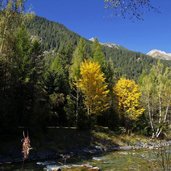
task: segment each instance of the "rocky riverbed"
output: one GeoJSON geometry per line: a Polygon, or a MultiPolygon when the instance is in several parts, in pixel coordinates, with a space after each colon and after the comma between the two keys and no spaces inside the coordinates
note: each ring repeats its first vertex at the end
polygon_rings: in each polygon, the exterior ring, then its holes
{"type": "MultiPolygon", "coordinates": [[[[115,151],[127,151],[131,150],[148,149],[161,148],[159,147],[171,146],[171,141],[167,141],[163,140],[161,141],[149,141],[145,143],[140,141],[137,141],[135,144],[126,146],[110,146],[106,147],[100,146],[91,146],[78,149],[74,149],[66,151],[63,154],[63,156],[67,155],[70,157],[69,158],[82,156],[80,157],[86,157],[100,155],[104,153],[115,151]]],[[[65,160],[61,155],[61,153],[56,150],[47,150],[37,151],[33,149],[30,154],[28,162],[29,161],[40,161],[53,159],[60,160],[65,160]]],[[[22,161],[22,156],[21,152],[14,149],[10,149],[12,150],[10,151],[4,155],[0,154],[0,164],[13,163],[23,162],[22,161]]]]}
{"type": "MultiPolygon", "coordinates": [[[[171,163],[170,159],[168,162],[167,158],[162,158],[165,156],[170,156],[171,154],[171,146],[168,147],[166,147],[152,150],[146,149],[132,150],[128,150],[128,148],[124,151],[117,151],[106,153],[105,153],[87,158],[83,156],[74,161],[69,160],[64,163],[64,159],[63,161],[54,159],[52,160],[43,161],[35,162],[28,162],[24,163],[23,171],[33,170],[36,171],[43,171],[41,170],[48,171],[91,171],[95,171],[99,170],[106,171],[134,170],[136,171],[137,170],[142,171],[147,170],[151,171],[152,170],[158,171],[163,170],[167,168],[171,168],[171,163]]],[[[20,170],[22,165],[22,163],[11,163],[13,164],[2,165],[0,166],[0,170],[11,171],[11,170],[16,171],[20,170]]]]}

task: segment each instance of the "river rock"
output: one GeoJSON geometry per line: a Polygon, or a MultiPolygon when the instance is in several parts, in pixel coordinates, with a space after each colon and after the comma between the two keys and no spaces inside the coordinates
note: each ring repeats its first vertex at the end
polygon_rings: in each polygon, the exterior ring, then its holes
{"type": "Polygon", "coordinates": [[[147,148],[151,149],[154,149],[154,146],[150,146],[147,148]]]}
{"type": "Polygon", "coordinates": [[[88,169],[88,171],[99,171],[101,170],[97,167],[93,167],[93,168],[88,169]]]}
{"type": "Polygon", "coordinates": [[[55,165],[57,163],[53,161],[47,161],[43,162],[38,162],[35,164],[44,166],[51,165],[55,165]]]}
{"type": "Polygon", "coordinates": [[[102,161],[102,159],[97,157],[93,157],[92,159],[96,161],[102,161]]]}
{"type": "Polygon", "coordinates": [[[48,166],[44,169],[46,169],[46,171],[62,171],[61,167],[57,166],[48,166]]]}
{"type": "Polygon", "coordinates": [[[134,148],[132,146],[122,146],[121,145],[120,150],[126,150],[124,151],[131,150],[134,148]]]}

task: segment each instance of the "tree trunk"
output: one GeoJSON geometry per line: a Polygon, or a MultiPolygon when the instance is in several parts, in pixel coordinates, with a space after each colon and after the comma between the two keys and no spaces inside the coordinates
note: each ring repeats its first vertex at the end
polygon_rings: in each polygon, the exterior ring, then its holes
{"type": "Polygon", "coordinates": [[[152,131],[152,137],[153,139],[155,135],[154,134],[155,131],[154,128],[152,117],[150,104],[149,97],[148,98],[148,103],[147,101],[148,105],[148,112],[150,124],[152,131]]]}
{"type": "Polygon", "coordinates": [[[161,94],[159,92],[159,119],[158,123],[160,124],[162,119],[162,105],[161,98],[161,94]]]}
{"type": "Polygon", "coordinates": [[[79,106],[79,92],[77,87],[76,90],[76,126],[78,126],[78,115],[79,111],[78,113],[79,108],[78,110],[79,106]]]}

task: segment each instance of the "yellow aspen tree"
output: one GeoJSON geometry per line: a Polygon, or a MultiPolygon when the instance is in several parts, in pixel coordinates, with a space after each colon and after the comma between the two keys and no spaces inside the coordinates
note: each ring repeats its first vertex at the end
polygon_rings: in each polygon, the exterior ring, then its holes
{"type": "Polygon", "coordinates": [[[113,89],[117,99],[117,103],[118,110],[125,119],[136,120],[137,120],[139,116],[141,116],[144,111],[144,110],[140,105],[141,91],[140,93],[139,87],[135,82],[135,81],[123,78],[120,78],[116,84],[113,89]]]}
{"type": "Polygon", "coordinates": [[[80,69],[80,73],[81,77],[77,83],[77,86],[81,91],[84,95],[84,102],[87,109],[88,115],[97,114],[106,110],[109,108],[109,102],[110,104],[109,96],[109,92],[107,84],[106,85],[104,74],[102,73],[100,65],[96,62],[88,60],[85,60],[81,65],[80,69]]]}

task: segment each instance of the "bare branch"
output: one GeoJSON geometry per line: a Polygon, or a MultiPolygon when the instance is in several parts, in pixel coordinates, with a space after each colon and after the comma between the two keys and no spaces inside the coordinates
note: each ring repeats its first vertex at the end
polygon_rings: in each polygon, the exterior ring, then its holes
{"type": "Polygon", "coordinates": [[[105,8],[110,9],[111,9],[114,16],[117,16],[125,18],[134,19],[143,20],[143,14],[148,11],[153,10],[157,12],[160,12],[153,6],[152,5],[151,0],[104,0],[105,4],[105,8]]]}

